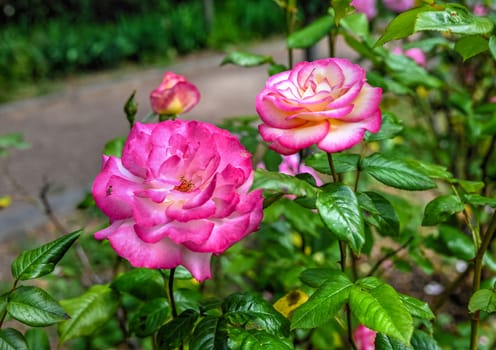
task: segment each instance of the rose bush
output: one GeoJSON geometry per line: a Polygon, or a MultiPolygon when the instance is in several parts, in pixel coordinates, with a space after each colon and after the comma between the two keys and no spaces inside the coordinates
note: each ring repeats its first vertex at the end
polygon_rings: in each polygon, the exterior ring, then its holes
{"type": "Polygon", "coordinates": [[[262,198],[260,190],[249,192],[253,176],[251,156],[233,135],[210,124],[194,121],[176,120],[153,124],[136,123],[130,132],[123,150],[122,158],[104,156],[101,173],[95,179],[92,191],[96,204],[110,219],[110,226],[96,233],[96,239],[108,239],[116,252],[136,267],[166,269],[184,265],[199,282],[210,277],[210,259],[212,254],[220,254],[236,242],[256,229],[262,218],[262,198]]]}
{"type": "Polygon", "coordinates": [[[177,115],[189,111],[199,102],[200,94],[196,86],[188,81],[184,76],[171,72],[166,72],[163,77],[162,81],[158,87],[151,92],[150,97],[151,105],[154,112],[161,115],[177,115]]]}
{"type": "Polygon", "coordinates": [[[330,58],[307,62],[301,62],[292,69],[275,75],[268,79],[265,88],[257,95],[256,108],[263,122],[259,127],[260,134],[265,141],[271,143],[270,147],[281,154],[289,155],[315,144],[321,149],[327,152],[337,152],[350,148],[361,141],[366,131],[377,132],[381,125],[381,112],[379,108],[382,92],[380,88],[370,86],[366,81],[366,73],[364,69],[346,59],[338,58],[330,58]]]}

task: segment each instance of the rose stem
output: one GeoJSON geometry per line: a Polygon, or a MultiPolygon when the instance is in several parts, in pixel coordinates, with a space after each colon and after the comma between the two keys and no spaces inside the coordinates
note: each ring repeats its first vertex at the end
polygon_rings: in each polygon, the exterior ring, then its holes
{"type": "Polygon", "coordinates": [[[328,162],[329,164],[332,176],[334,182],[337,183],[339,180],[338,175],[337,175],[331,153],[327,153],[328,162]]]}

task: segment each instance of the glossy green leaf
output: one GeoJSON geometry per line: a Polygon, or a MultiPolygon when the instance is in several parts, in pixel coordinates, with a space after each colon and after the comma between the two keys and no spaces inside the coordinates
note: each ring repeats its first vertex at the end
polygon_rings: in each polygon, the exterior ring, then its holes
{"type": "Polygon", "coordinates": [[[356,254],[359,254],[365,242],[364,223],[361,211],[355,194],[350,187],[340,184],[333,183],[325,187],[325,191],[319,193],[317,197],[316,206],[323,221],[329,230],[337,239],[345,241],[356,254]]]}
{"type": "Polygon", "coordinates": [[[407,190],[425,190],[435,188],[436,184],[426,175],[421,170],[417,169],[404,160],[388,158],[378,153],[375,153],[362,160],[362,169],[368,172],[372,177],[386,185],[397,188],[407,190]]]}
{"type": "Polygon", "coordinates": [[[496,37],[495,35],[491,35],[489,39],[488,46],[490,52],[494,60],[496,60],[496,37]]]}
{"type": "Polygon", "coordinates": [[[487,34],[491,32],[494,26],[493,22],[488,18],[473,15],[468,9],[462,6],[452,5],[454,6],[446,6],[444,9],[436,11],[424,11],[418,14],[415,24],[415,31],[423,31],[427,30],[438,31],[445,31],[464,35],[487,34]]]}
{"type": "MultiPolygon", "coordinates": [[[[349,172],[357,170],[360,159],[360,155],[356,154],[342,153],[337,153],[332,155],[332,157],[335,169],[338,174],[349,172]]],[[[327,155],[325,152],[319,152],[311,155],[304,160],[304,163],[309,166],[321,173],[331,175],[330,167],[327,155]]]]}
{"type": "Polygon", "coordinates": [[[15,289],[9,296],[9,302],[7,305],[7,311],[12,317],[25,324],[36,327],[43,326],[48,326],[67,319],[68,318],[63,309],[56,300],[51,297],[48,293],[38,287],[30,286],[22,286],[15,289]]]}
{"type": "Polygon", "coordinates": [[[141,305],[131,318],[129,324],[129,330],[134,333],[139,337],[145,337],[150,335],[157,331],[165,322],[170,312],[169,304],[166,298],[155,298],[141,305]]]}
{"type": "Polygon", "coordinates": [[[415,330],[411,340],[411,344],[413,349],[432,350],[441,350],[436,341],[433,337],[428,334],[424,332],[419,330],[415,330]]]}
{"type": "Polygon", "coordinates": [[[416,350],[412,348],[412,347],[397,339],[392,337],[390,337],[384,334],[379,333],[376,335],[375,342],[375,350],[416,350]]]}
{"type": "Polygon", "coordinates": [[[45,330],[38,328],[32,328],[27,330],[25,334],[25,339],[29,349],[32,350],[51,350],[50,342],[49,338],[45,330]]]}
{"type": "Polygon", "coordinates": [[[301,281],[307,285],[316,288],[320,287],[323,283],[331,279],[335,278],[337,273],[338,275],[342,272],[334,269],[326,268],[311,268],[303,271],[299,276],[301,281]]]}
{"type": "Polygon", "coordinates": [[[400,120],[392,113],[384,112],[382,116],[382,123],[381,128],[378,133],[371,133],[367,131],[364,139],[368,142],[385,140],[393,138],[399,134],[404,128],[400,120]]]}
{"type": "Polygon", "coordinates": [[[121,157],[124,146],[126,139],[126,137],[119,137],[108,141],[105,145],[104,147],[104,151],[103,153],[108,156],[110,156],[121,157]]]}
{"type": "Polygon", "coordinates": [[[191,309],[185,311],[161,327],[157,335],[157,344],[161,350],[172,350],[178,348],[181,344],[185,344],[187,339],[189,338],[199,317],[199,313],[191,309]]]}
{"type": "Polygon", "coordinates": [[[464,205],[458,196],[454,195],[442,195],[434,199],[427,204],[424,211],[424,215],[422,223],[423,226],[433,226],[443,222],[447,220],[450,216],[462,211],[464,210],[464,205]]]}
{"type": "Polygon", "coordinates": [[[306,182],[295,177],[277,172],[269,172],[258,168],[255,172],[254,182],[253,183],[252,188],[257,189],[262,189],[287,194],[294,194],[298,196],[305,196],[310,197],[315,196],[318,191],[319,190],[306,182]]]}
{"type": "Polygon", "coordinates": [[[488,206],[492,208],[496,208],[496,198],[491,198],[483,196],[476,194],[466,194],[464,197],[466,203],[468,203],[475,206],[488,206]]]}
{"type": "Polygon", "coordinates": [[[349,305],[352,312],[361,324],[380,333],[383,333],[400,340],[405,343],[409,343],[414,329],[412,317],[402,302],[397,292],[389,285],[380,281],[376,278],[372,277],[368,277],[357,281],[351,289],[349,300],[349,305]]]}
{"type": "Polygon", "coordinates": [[[206,316],[196,325],[189,344],[189,350],[229,350],[228,343],[227,345],[228,338],[226,322],[222,317],[206,316]]]}
{"type": "Polygon", "coordinates": [[[328,279],[320,285],[318,289],[314,292],[308,300],[294,311],[291,318],[291,329],[302,328],[315,328],[327,322],[336,315],[336,314],[347,302],[353,284],[347,276],[340,271],[332,270],[328,279]]]}
{"type": "Polygon", "coordinates": [[[311,47],[327,35],[334,26],[334,19],[332,16],[326,15],[314,21],[310,24],[305,27],[290,34],[287,39],[287,47],[294,49],[301,49],[311,47]]]}
{"type": "Polygon", "coordinates": [[[165,287],[163,279],[159,271],[158,270],[142,268],[135,268],[124,273],[118,276],[111,285],[111,288],[115,289],[120,292],[128,293],[142,300],[149,300],[163,296],[163,291],[165,287]]]}
{"type": "Polygon", "coordinates": [[[426,7],[419,7],[408,10],[401,13],[390,22],[382,35],[378,40],[375,45],[376,46],[382,45],[390,41],[405,38],[414,33],[415,31],[415,23],[419,14],[426,11],[429,11],[430,7],[424,6],[426,7]]]}
{"type": "Polygon", "coordinates": [[[12,328],[7,328],[3,329],[0,329],[0,350],[30,350],[23,335],[17,330],[12,328]]]}
{"type": "Polygon", "coordinates": [[[464,61],[483,52],[488,50],[488,41],[479,35],[473,35],[471,36],[463,37],[458,40],[455,45],[455,49],[462,57],[464,61]]]}
{"type": "Polygon", "coordinates": [[[480,289],[473,294],[470,299],[468,307],[470,312],[482,311],[490,313],[496,312],[496,290],[492,289],[480,289]]]}
{"type": "Polygon", "coordinates": [[[363,192],[358,195],[358,198],[361,208],[367,211],[370,214],[364,219],[376,227],[381,235],[397,237],[400,233],[400,226],[399,219],[394,208],[388,200],[377,192],[363,192]]]}
{"type": "Polygon", "coordinates": [[[437,179],[449,181],[453,181],[453,175],[449,172],[445,166],[438,165],[415,159],[409,159],[408,162],[412,167],[419,170],[432,179],[437,179]]]}
{"type": "Polygon", "coordinates": [[[294,349],[293,343],[288,340],[263,331],[251,329],[246,329],[234,328],[229,331],[229,336],[228,345],[230,349],[257,350],[290,350],[294,349]]]}
{"type": "Polygon", "coordinates": [[[75,241],[77,240],[81,233],[81,230],[79,230],[61,237],[53,241],[31,250],[23,251],[13,262],[11,266],[12,275],[18,280],[25,280],[38,278],[52,272],[56,265],[75,241]]]}
{"type": "Polygon", "coordinates": [[[245,324],[248,322],[252,324],[251,328],[255,327],[266,331],[272,334],[280,336],[289,336],[289,322],[284,316],[274,309],[274,307],[264,299],[258,295],[247,293],[237,293],[229,296],[225,299],[222,305],[223,317],[231,323],[236,324],[245,324]]]}
{"type": "Polygon", "coordinates": [[[61,300],[60,303],[71,318],[70,320],[60,323],[58,328],[60,344],[71,339],[82,336],[89,335],[96,331],[113,317],[114,317],[119,304],[119,298],[116,292],[107,285],[94,285],[81,296],[71,299],[61,300]]]}
{"type": "Polygon", "coordinates": [[[434,314],[427,303],[413,297],[403,294],[398,293],[400,299],[403,304],[409,312],[411,316],[427,320],[431,320],[435,318],[434,314]]]}
{"type": "Polygon", "coordinates": [[[233,51],[226,56],[221,63],[221,65],[229,64],[233,64],[238,66],[247,67],[251,67],[258,66],[269,63],[273,63],[273,58],[270,56],[256,54],[245,52],[237,51],[233,51]]]}

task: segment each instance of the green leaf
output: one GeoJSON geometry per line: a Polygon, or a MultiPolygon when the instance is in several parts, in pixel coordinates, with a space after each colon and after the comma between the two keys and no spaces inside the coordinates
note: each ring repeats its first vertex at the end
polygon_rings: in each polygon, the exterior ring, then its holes
{"type": "MultiPolygon", "coordinates": [[[[360,160],[360,155],[356,154],[340,153],[334,153],[332,157],[335,169],[338,174],[347,172],[356,171],[360,160]]],[[[319,152],[311,155],[304,160],[304,163],[309,166],[321,173],[331,175],[331,172],[326,152],[319,152]]]]}
{"type": "Polygon", "coordinates": [[[258,295],[247,293],[237,293],[231,295],[226,298],[222,305],[223,314],[225,319],[234,324],[245,324],[248,322],[253,325],[250,328],[256,327],[264,330],[272,334],[280,336],[289,336],[289,322],[284,316],[274,309],[272,305],[258,295]]]}
{"type": "Polygon", "coordinates": [[[385,112],[382,116],[382,123],[381,128],[378,133],[371,133],[367,131],[364,139],[368,142],[379,141],[384,140],[391,139],[398,135],[404,128],[402,124],[396,116],[392,113],[385,112]]]}
{"type": "Polygon", "coordinates": [[[427,303],[415,298],[404,294],[398,293],[399,297],[401,301],[408,311],[413,317],[421,318],[422,319],[431,320],[435,318],[434,314],[427,303]]]}
{"type": "MultiPolygon", "coordinates": [[[[397,95],[409,95],[414,94],[410,88],[383,75],[378,73],[369,71],[367,74],[367,80],[372,86],[381,87],[385,92],[389,92],[393,93],[397,95]]],[[[365,135],[369,135],[368,131],[365,135]]],[[[369,133],[373,136],[374,134],[369,133]]]]}
{"type": "Polygon", "coordinates": [[[366,216],[365,220],[375,226],[380,234],[386,236],[391,236],[396,237],[400,235],[400,226],[399,219],[394,208],[386,198],[375,192],[363,192],[358,195],[358,198],[361,208],[367,211],[370,215],[366,216]]]}
{"type": "Polygon", "coordinates": [[[48,293],[38,287],[28,286],[22,286],[15,289],[9,296],[9,302],[7,305],[7,311],[12,317],[25,324],[36,327],[43,326],[48,326],[67,319],[67,316],[62,308],[57,301],[52,298],[48,293]]]}
{"type": "Polygon", "coordinates": [[[272,57],[270,56],[256,54],[245,52],[237,51],[233,51],[226,56],[221,63],[221,65],[229,64],[233,64],[238,66],[247,67],[252,67],[274,62],[272,57]]]}
{"type": "Polygon", "coordinates": [[[470,299],[468,307],[470,312],[473,313],[480,310],[486,312],[491,313],[496,312],[496,290],[492,289],[480,289],[473,294],[470,299]]]}
{"type": "Polygon", "coordinates": [[[332,0],[331,3],[332,9],[334,10],[335,16],[335,22],[337,26],[340,23],[341,19],[354,12],[356,10],[350,4],[351,0],[332,0]]]}
{"type": "Polygon", "coordinates": [[[32,328],[26,331],[25,336],[26,342],[30,350],[51,350],[50,342],[49,338],[47,334],[43,329],[36,328],[32,328]]]}
{"type": "Polygon", "coordinates": [[[228,336],[226,326],[226,320],[220,317],[208,316],[200,321],[196,326],[192,335],[189,345],[189,350],[229,350],[227,344],[228,336]]]}
{"type": "Polygon", "coordinates": [[[454,256],[460,259],[467,261],[475,257],[475,251],[473,242],[471,238],[466,234],[453,227],[445,225],[441,225],[439,228],[439,237],[442,241],[442,245],[454,256]]]}
{"type": "Polygon", "coordinates": [[[434,199],[427,204],[424,211],[424,215],[422,223],[423,226],[433,226],[443,222],[447,220],[450,216],[459,212],[463,211],[464,205],[458,196],[454,195],[443,195],[434,199]]]}
{"type": "Polygon", "coordinates": [[[62,343],[68,340],[78,337],[92,334],[99,329],[114,316],[119,304],[119,299],[117,293],[111,289],[108,285],[94,285],[81,296],[71,299],[61,300],[60,303],[68,314],[70,315],[71,319],[60,324],[58,328],[59,336],[59,342],[62,343]]]}
{"type": "Polygon", "coordinates": [[[24,138],[22,133],[9,133],[11,134],[1,135],[0,138],[0,157],[7,156],[10,149],[25,149],[30,147],[30,144],[25,142],[24,138]]]}
{"type": "Polygon", "coordinates": [[[191,334],[196,322],[199,317],[199,313],[191,309],[185,311],[161,327],[157,335],[157,344],[161,350],[172,350],[178,348],[181,344],[185,344],[191,334]]]}
{"type": "Polygon", "coordinates": [[[0,329],[0,350],[29,350],[28,346],[23,336],[20,332],[15,329],[11,328],[4,329],[0,329]]]}
{"type": "Polygon", "coordinates": [[[389,285],[384,283],[373,277],[368,277],[357,281],[351,289],[349,300],[349,305],[352,312],[360,323],[371,329],[398,339],[405,343],[409,344],[413,331],[413,323],[411,315],[403,304],[397,292],[389,285]]]}
{"type": "Polygon", "coordinates": [[[329,270],[330,275],[328,279],[320,285],[318,289],[314,292],[308,300],[294,311],[291,318],[291,329],[302,328],[314,328],[323,324],[333,318],[338,311],[345,305],[348,300],[349,294],[353,284],[345,274],[340,271],[334,270],[329,270]]]}
{"type": "Polygon", "coordinates": [[[230,349],[257,350],[290,350],[294,349],[293,343],[288,340],[263,331],[251,329],[246,329],[234,328],[229,330],[229,336],[228,345],[230,349]]]}
{"type": "Polygon", "coordinates": [[[11,266],[12,274],[16,280],[25,280],[37,278],[45,275],[53,271],[56,265],[75,241],[80,236],[81,230],[79,230],[36,248],[31,250],[23,251],[13,262],[11,266]]]}
{"type": "Polygon", "coordinates": [[[433,30],[434,31],[447,31],[453,33],[466,35],[487,34],[491,32],[494,26],[491,20],[487,18],[473,15],[467,8],[457,5],[447,6],[443,9],[438,11],[424,11],[418,14],[415,24],[415,31],[433,30]]]}
{"type": "Polygon", "coordinates": [[[424,6],[426,7],[418,7],[402,12],[389,23],[381,37],[377,41],[374,46],[382,45],[390,41],[400,39],[407,37],[415,32],[415,23],[419,14],[426,11],[429,11],[430,7],[424,6]]]}
{"type": "Polygon", "coordinates": [[[375,342],[375,350],[415,350],[411,347],[404,343],[399,340],[394,338],[390,338],[390,337],[384,334],[379,333],[376,335],[375,342]]]}
{"type": "Polygon", "coordinates": [[[268,75],[271,76],[282,72],[288,70],[288,68],[284,65],[283,64],[271,63],[269,66],[268,71],[268,75]]]}
{"type": "Polygon", "coordinates": [[[334,18],[328,15],[320,18],[314,21],[307,26],[301,29],[290,34],[287,39],[287,47],[291,49],[301,49],[311,47],[327,35],[334,26],[334,18]]]}
{"type": "Polygon", "coordinates": [[[471,36],[463,37],[458,40],[455,45],[455,49],[462,57],[464,61],[483,52],[488,50],[488,41],[479,35],[473,35],[471,36]]]}
{"type": "Polygon", "coordinates": [[[411,340],[411,344],[413,349],[432,350],[441,350],[441,349],[437,344],[436,340],[425,332],[419,330],[415,330],[411,340]]]}
{"type": "Polygon", "coordinates": [[[439,88],[444,84],[438,78],[430,74],[422,67],[405,55],[399,55],[388,52],[385,56],[385,63],[387,67],[391,72],[391,76],[398,82],[403,85],[410,87],[425,86],[433,88],[439,88]]]}
{"type": "Polygon", "coordinates": [[[142,300],[149,300],[163,296],[164,284],[163,278],[158,270],[142,268],[135,268],[118,276],[110,286],[120,292],[128,293],[142,300]]]}
{"type": "Polygon", "coordinates": [[[346,241],[352,250],[358,255],[365,242],[364,224],[362,214],[359,208],[358,201],[353,191],[348,186],[333,183],[326,186],[324,191],[319,193],[317,197],[316,206],[323,221],[332,234],[340,240],[346,241]]]}
{"type": "Polygon", "coordinates": [[[121,157],[124,146],[126,139],[126,137],[120,137],[110,140],[105,144],[103,153],[108,156],[110,156],[121,157]]]}
{"type": "Polygon", "coordinates": [[[404,160],[388,158],[378,153],[375,153],[362,160],[362,170],[366,170],[372,177],[386,185],[400,189],[409,190],[425,190],[435,188],[436,184],[426,175],[421,171],[413,167],[404,160]]]}
{"type": "Polygon", "coordinates": [[[408,162],[415,169],[419,170],[432,179],[438,179],[442,180],[449,181],[453,180],[453,175],[448,171],[446,167],[439,165],[413,159],[409,159],[408,162]]]}
{"type": "Polygon", "coordinates": [[[345,17],[340,21],[340,25],[347,30],[363,38],[367,38],[369,35],[369,22],[365,14],[361,13],[355,13],[345,17]]]}
{"type": "Polygon", "coordinates": [[[167,319],[169,312],[169,304],[166,298],[155,298],[141,305],[136,312],[130,319],[129,326],[130,331],[135,333],[139,337],[145,337],[151,335],[161,327],[167,319]]]}
{"type": "Polygon", "coordinates": [[[466,194],[464,197],[466,203],[468,203],[475,206],[488,206],[492,208],[496,208],[496,198],[491,198],[483,196],[476,194],[466,194]]]}
{"type": "Polygon", "coordinates": [[[269,172],[258,168],[255,172],[254,182],[253,183],[252,188],[256,189],[260,188],[266,190],[274,191],[286,194],[294,194],[298,196],[304,196],[311,197],[315,196],[318,191],[318,189],[314,187],[305,181],[304,181],[292,176],[276,172],[269,172]]]}
{"type": "Polygon", "coordinates": [[[457,179],[453,179],[453,183],[456,183],[460,185],[466,192],[471,193],[479,192],[485,186],[484,182],[480,181],[474,181],[457,179]]]}
{"type": "Polygon", "coordinates": [[[492,35],[491,35],[489,39],[488,46],[490,52],[494,60],[496,60],[496,36],[492,35]]]}
{"type": "Polygon", "coordinates": [[[331,279],[336,277],[336,273],[340,273],[341,271],[327,268],[311,268],[303,271],[299,276],[301,281],[306,284],[314,288],[318,288],[325,282],[331,279]]]}

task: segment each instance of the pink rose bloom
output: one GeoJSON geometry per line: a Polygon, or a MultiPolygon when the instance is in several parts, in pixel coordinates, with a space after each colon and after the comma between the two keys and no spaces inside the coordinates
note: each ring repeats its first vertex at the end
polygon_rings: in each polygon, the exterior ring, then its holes
{"type": "Polygon", "coordinates": [[[402,12],[407,10],[411,8],[415,5],[415,0],[383,0],[383,4],[389,9],[395,12],[402,12]]]}
{"type": "Polygon", "coordinates": [[[279,170],[281,173],[294,176],[294,175],[306,173],[311,175],[315,180],[317,186],[321,186],[323,183],[317,174],[314,169],[302,163],[300,165],[300,158],[299,154],[295,154],[287,156],[283,156],[283,160],[280,165],[279,170]]]}
{"type": "Polygon", "coordinates": [[[364,13],[369,20],[373,19],[377,14],[376,1],[374,0],[354,0],[349,4],[352,6],[360,13],[364,13]]]}
{"type": "Polygon", "coordinates": [[[259,132],[265,141],[271,143],[270,148],[284,155],[290,155],[315,144],[321,149],[327,152],[337,152],[350,148],[361,141],[366,131],[375,132],[379,131],[382,117],[379,105],[382,94],[382,89],[370,86],[366,81],[366,73],[364,69],[346,59],[329,58],[310,62],[299,62],[293,69],[274,75],[267,80],[265,88],[258,94],[256,101],[256,109],[263,123],[259,127],[259,132]]]}
{"type": "Polygon", "coordinates": [[[355,329],[354,334],[354,339],[358,350],[375,350],[375,342],[376,332],[362,325],[360,325],[355,329]]]}
{"type": "Polygon", "coordinates": [[[236,137],[210,124],[194,121],[175,120],[152,124],[136,123],[131,130],[124,147],[122,158],[103,156],[103,168],[94,181],[92,192],[97,205],[110,220],[110,226],[95,233],[95,239],[108,239],[116,252],[136,267],[167,269],[182,265],[188,269],[197,280],[202,281],[211,277],[210,260],[212,254],[219,254],[250,233],[257,229],[263,215],[262,206],[263,197],[260,190],[249,192],[253,177],[253,172],[250,153],[242,146],[236,137]]]}
{"type": "Polygon", "coordinates": [[[488,14],[488,10],[487,9],[484,5],[480,4],[475,4],[473,8],[473,13],[477,16],[485,16],[488,14]]]}
{"type": "Polygon", "coordinates": [[[393,49],[392,53],[398,55],[404,55],[410,58],[416,62],[419,66],[424,66],[425,68],[426,62],[426,57],[423,51],[419,48],[412,48],[405,51],[404,51],[399,47],[395,47],[397,48],[393,49]]]}
{"type": "Polygon", "coordinates": [[[150,93],[150,97],[151,105],[154,112],[163,115],[177,115],[189,111],[199,102],[200,94],[195,85],[187,81],[185,77],[176,74],[172,72],[166,72],[160,85],[150,93]]]}

